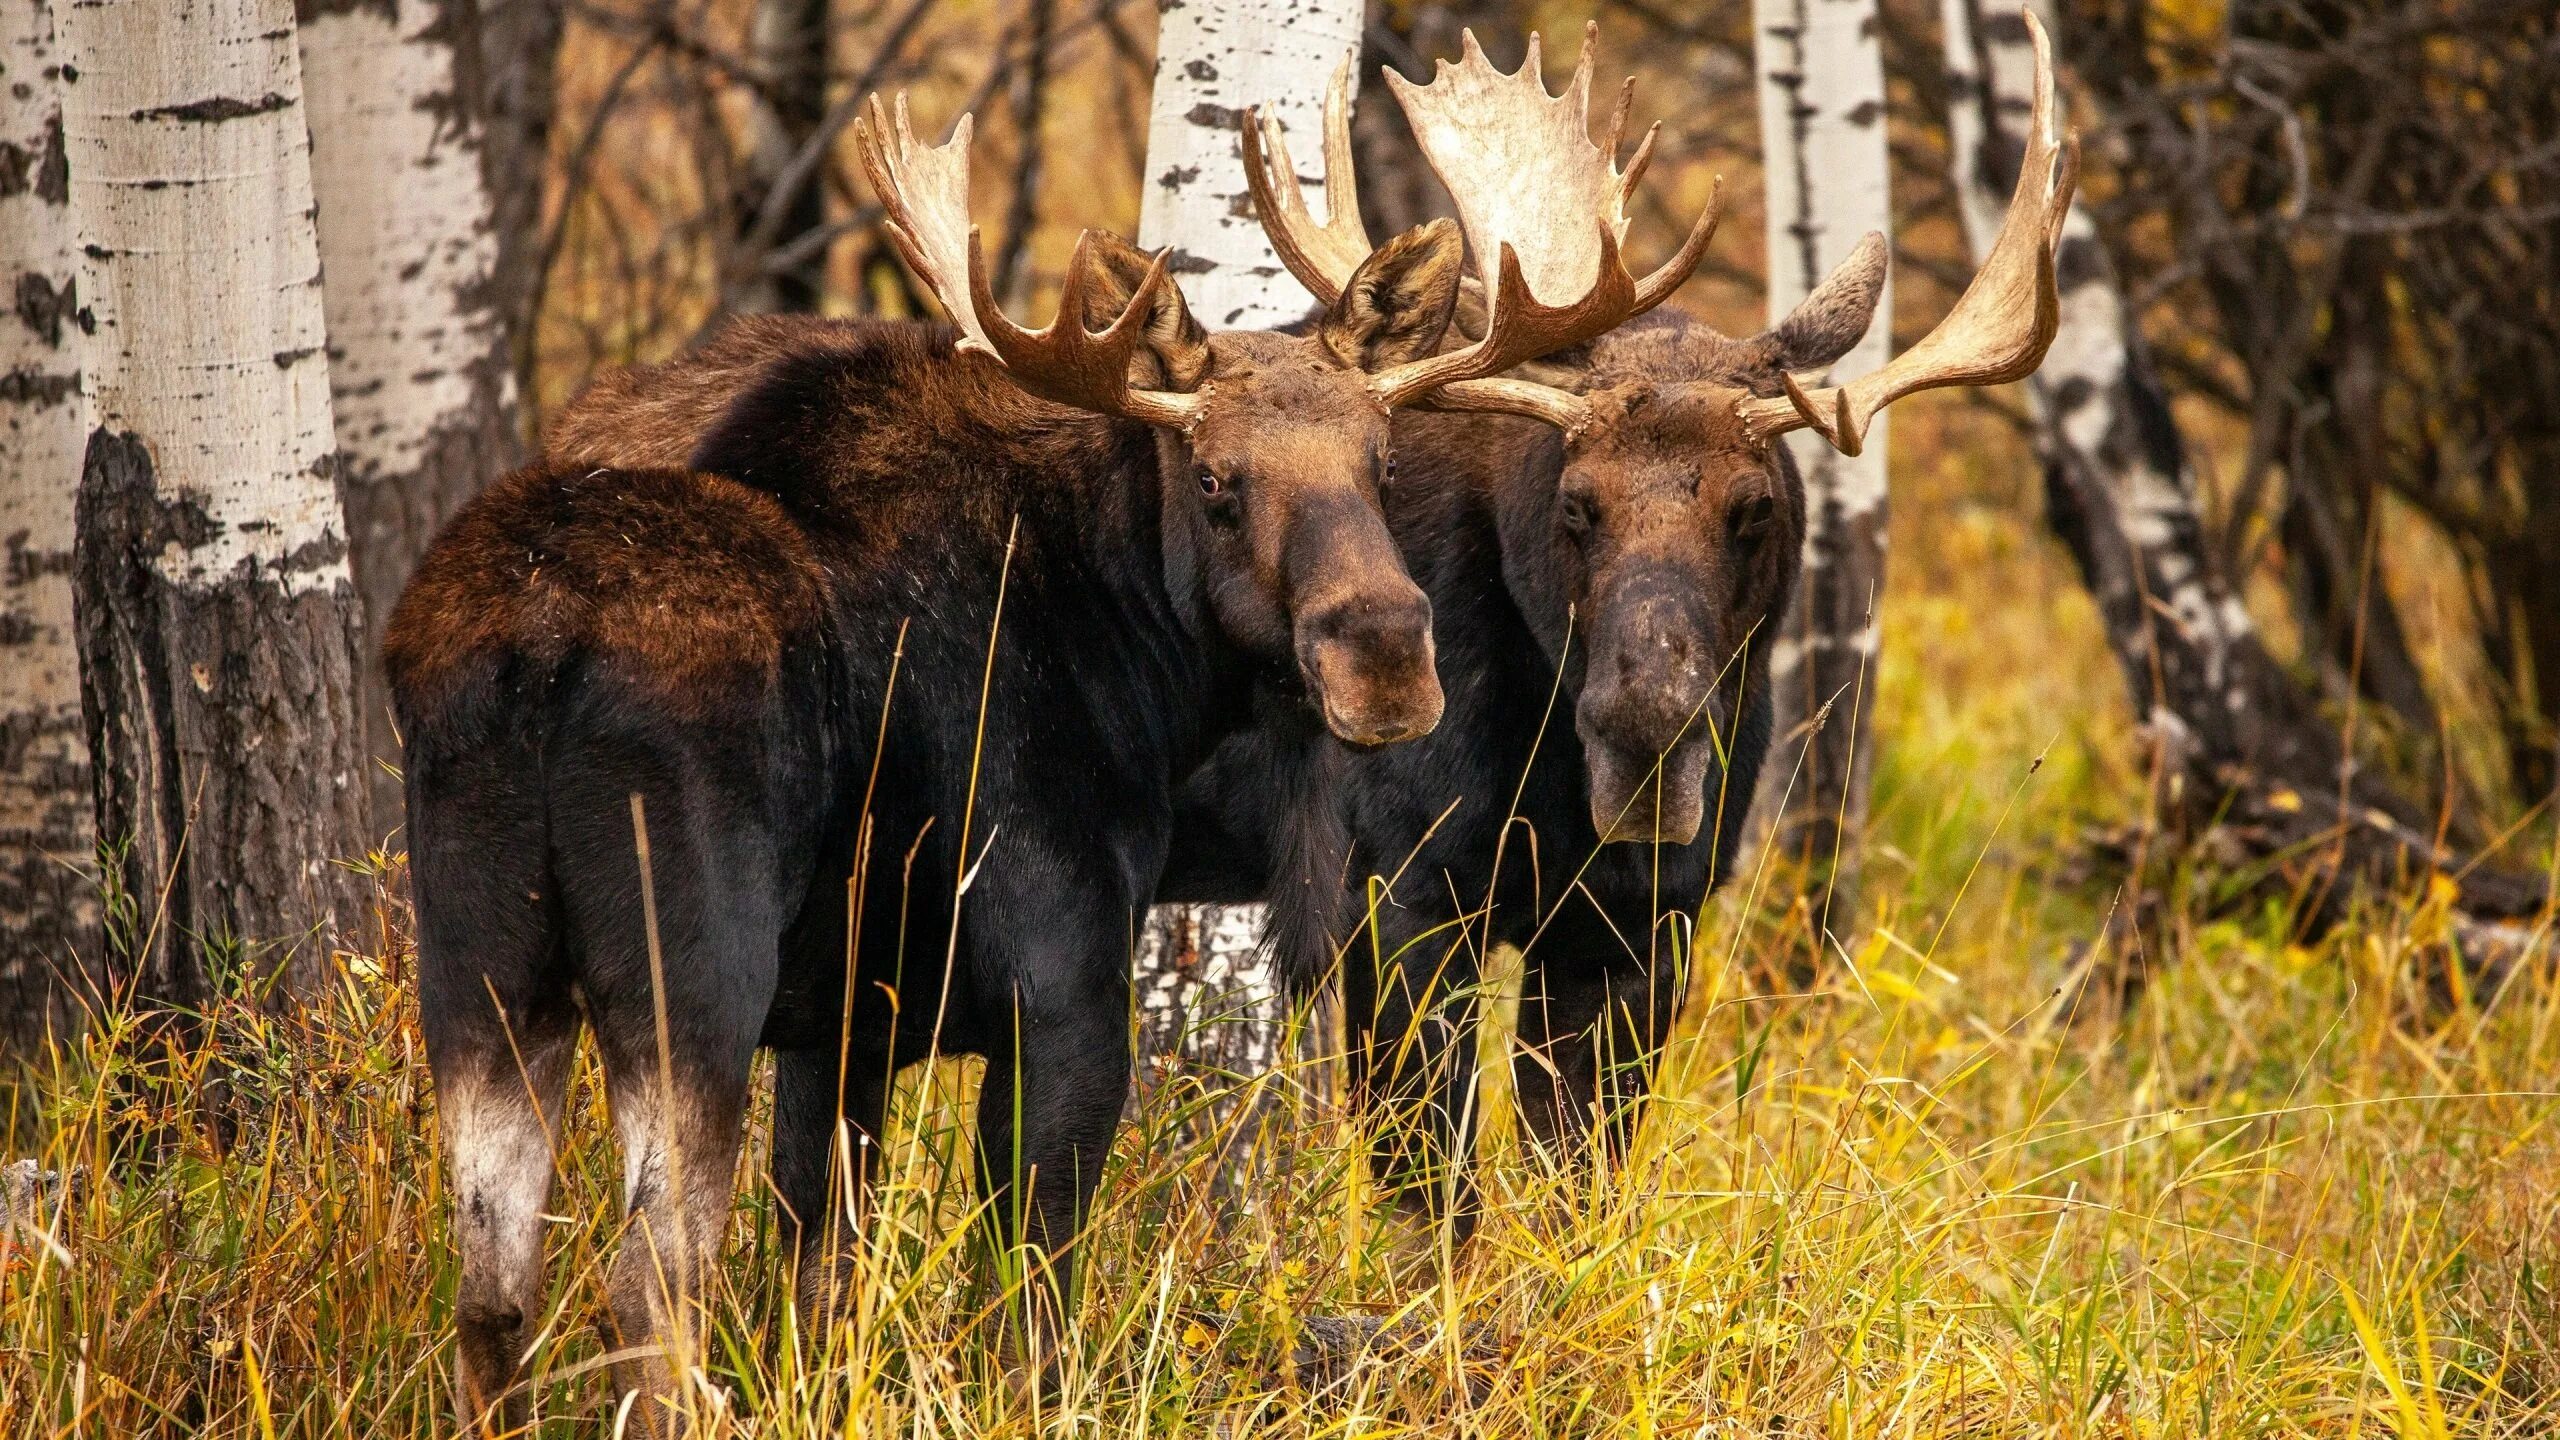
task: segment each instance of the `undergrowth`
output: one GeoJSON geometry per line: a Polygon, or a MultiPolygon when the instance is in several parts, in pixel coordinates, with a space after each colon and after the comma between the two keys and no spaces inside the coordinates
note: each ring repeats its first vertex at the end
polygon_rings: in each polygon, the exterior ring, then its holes
{"type": "MultiPolygon", "coordinates": [[[[2123,897],[2073,864],[2083,826],[2141,791],[2116,681],[2062,560],[1957,460],[1921,474],[1923,504],[1900,522],[1877,701],[1876,809],[1853,933],[1799,990],[1768,959],[1787,922],[1774,879],[1749,872],[1699,917],[1687,1012],[1631,1163],[1613,1176],[1557,1174],[1515,1138],[1502,1063],[1486,1064],[1485,1226],[1456,1251],[1392,1212],[1365,1181],[1328,1061],[1235,1082],[1276,1088],[1242,1187],[1222,1186],[1217,1148],[1192,1142],[1216,1077],[1155,1087],[1120,1136],[1093,1219],[1062,1387],[1035,1413],[997,1366],[967,1223],[965,1065],[912,1072],[841,1329],[799,1334],[778,1257],[759,1140],[749,1143],[700,1398],[743,1432],[764,1435],[2234,1436],[2548,1434],[2560,1420],[2559,998],[2548,935],[2503,990],[2482,994],[2449,970],[2443,890],[2377,901],[2317,938],[2279,904],[2232,909],[2206,877],[2172,882],[2139,922],[2148,985],[2130,1006],[2072,983],[2123,897]],[[1301,1385],[1290,1353],[1309,1316],[1392,1317],[1416,1345],[1363,1361],[1322,1394],[1301,1385]]],[[[44,1218],[0,1243],[0,1430],[11,1436],[451,1434],[448,1204],[396,903],[377,941],[331,963],[332,986],[288,1013],[235,991],[158,1033],[119,1017],[59,1046],[21,1097],[37,1161],[72,1176],[44,1218]]],[[[580,1071],[550,1233],[552,1287],[531,1360],[543,1435],[601,1433],[614,1421],[598,1329],[619,1177],[592,1062],[580,1071]]],[[[1485,1058],[1504,1061],[1500,977],[1485,1058]]]]}

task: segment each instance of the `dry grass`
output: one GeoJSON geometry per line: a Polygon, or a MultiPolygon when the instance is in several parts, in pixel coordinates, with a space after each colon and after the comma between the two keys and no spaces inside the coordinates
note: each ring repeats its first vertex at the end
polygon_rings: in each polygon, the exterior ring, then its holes
{"type": "MultiPolygon", "coordinates": [[[[1558,1179],[1509,1141],[1502,1085],[1488,1084],[1490,1220],[1470,1251],[1451,1257],[1371,1203],[1342,1117],[1301,1099],[1249,1209],[1220,1221],[1200,1148],[1176,1146],[1178,1087],[1122,1134],[1095,1225],[1065,1394],[1036,1418],[1001,1380],[981,1318],[995,1298],[970,1279],[957,1067],[918,1087],[855,1288],[857,1328],[815,1338],[794,1331],[751,1152],[707,1375],[728,1414],[752,1434],[1397,1434],[1806,1436],[2533,1434],[2560,1420],[2554,1063],[2560,1056],[2560,990],[2540,966],[2488,1001],[2440,985],[2441,916],[2420,898],[2304,946],[2281,913],[2218,914],[2182,898],[2148,939],[2158,973],[2131,1014],[2063,1014],[2050,999],[2112,897],[2067,875],[2078,826],[2136,792],[2118,687],[2063,560],[2036,536],[2014,455],[1958,445],[1957,408],[1918,406],[1905,422],[1865,941],[1808,995],[1769,997],[1756,977],[1770,921],[1745,885],[1705,913],[1689,1015],[1635,1165],[1605,1184],[1558,1179]],[[1299,1316],[1405,1313],[1430,1343],[1317,1398],[1294,1389],[1285,1356],[1299,1316]]],[[[45,1163],[95,1175],[52,1233],[0,1252],[0,1429],[11,1435],[422,1435],[448,1432],[448,1206],[397,938],[344,964],[339,992],[291,1019],[227,1003],[171,1074],[145,1075],[129,1032],[90,1036],[34,1088],[45,1163]],[[209,1076],[227,1075],[237,1132],[219,1158],[184,1111],[209,1076]],[[181,1137],[161,1164],[138,1160],[154,1137],[181,1137]]],[[[615,1230],[613,1161],[591,1073],[555,1213],[552,1303],[534,1359],[546,1435],[601,1427],[600,1259],[615,1230]]]]}

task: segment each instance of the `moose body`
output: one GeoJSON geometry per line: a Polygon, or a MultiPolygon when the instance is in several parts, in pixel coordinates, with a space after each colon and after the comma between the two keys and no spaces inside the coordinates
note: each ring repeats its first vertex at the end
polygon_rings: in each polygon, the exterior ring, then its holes
{"type": "Polygon", "coordinates": [[[1514,1094],[1529,1135],[1570,1161],[1622,1149],[1686,983],[1673,962],[1690,937],[1672,932],[1731,872],[1772,730],[1767,654],[1799,569],[1804,489],[1784,450],[1736,446],[1728,417],[1734,393],[1779,394],[1781,367],[1816,367],[1854,343],[1871,313],[1876,271],[1853,271],[1772,333],[1735,342],[1683,317],[1657,314],[1597,341],[1571,367],[1575,384],[1606,407],[1571,450],[1555,427],[1507,418],[1414,414],[1396,420],[1399,473],[1386,513],[1410,572],[1432,599],[1448,719],[1431,737],[1386,751],[1352,751],[1276,710],[1226,742],[1183,787],[1161,901],[1268,901],[1283,972],[1303,984],[1338,964],[1351,1033],[1352,1094],[1380,1123],[1376,1166],[1402,1197],[1468,1224],[1474,997],[1482,958],[1506,943],[1524,951],[1514,1094]]]}
{"type": "MultiPolygon", "coordinates": [[[[631,1235],[612,1263],[613,1312],[650,1428],[688,1372],[702,1289],[722,1228],[754,1049],[777,1051],[773,1170],[805,1307],[828,1313],[840,1138],[858,1209],[896,1068],[935,1052],[986,1056],[975,1138],[985,1215],[1002,1255],[1031,1246],[1027,1370],[1052,1363],[1073,1250],[1128,1085],[1130,943],[1166,858],[1175,784],[1274,690],[1346,742],[1387,745],[1429,732],[1441,713],[1428,600],[1405,574],[1379,511],[1395,409],[1603,333],[1665,297],[1696,262],[1703,235],[1639,285],[1614,255],[1615,192],[1569,198],[1559,234],[1502,229],[1484,335],[1444,349],[1464,255],[1457,226],[1437,220],[1360,257],[1302,333],[1205,333],[1153,258],[1090,231],[1076,245],[1051,327],[1025,331],[995,306],[967,206],[969,119],[938,147],[874,98],[855,135],[896,246],[953,317],[951,329],[899,323],[742,332],[681,375],[617,382],[553,458],[474,501],[428,554],[393,620],[385,657],[405,733],[425,1022],[459,1204],[459,1394],[466,1423],[522,1421],[515,1375],[540,1290],[540,1221],[560,1089],[582,1020],[597,1032],[625,1164],[631,1235]],[[1523,266],[1589,260],[1561,305],[1535,299],[1523,266]]],[[[1505,121],[1518,96],[1427,93],[1536,161],[1565,145],[1505,121]]]]}
{"type": "Polygon", "coordinates": [[[978,1131],[981,1176],[998,1229],[1060,1258],[1096,1181],[1127,1086],[1130,935],[1161,870],[1176,781],[1247,715],[1256,674],[1315,677],[1329,713],[1354,734],[1427,728],[1439,708],[1422,597],[1402,575],[1363,472],[1274,500],[1272,562],[1295,570],[1276,601],[1235,553],[1258,528],[1167,465],[1188,443],[1024,395],[937,325],[843,325],[758,372],[679,471],[556,460],[504,479],[466,508],[426,557],[392,624],[385,656],[404,730],[424,1023],[455,1168],[464,1274],[458,1305],[466,1404],[475,1415],[509,1385],[540,1299],[539,1239],[553,1130],[580,1022],[598,1035],[636,1226],[611,1276],[617,1326],[634,1342],[666,1331],[671,1306],[694,1294],[724,1224],[753,1051],[777,1051],[776,1177],[788,1239],[829,1213],[829,1145],[840,1112],[856,1137],[874,1137],[895,1069],[930,1053],[986,1055],[978,1131]]]}
{"type": "MultiPolygon", "coordinates": [[[[1800,379],[1845,355],[1870,325],[1886,267],[1882,237],[1871,235],[1783,320],[1743,340],[1661,314],[1598,337],[1564,373],[1476,380],[1441,390],[1436,406],[1541,422],[1401,416],[1396,436],[1409,476],[1390,497],[1389,519],[1414,575],[1433,597],[1453,722],[1417,746],[1369,755],[1344,751],[1282,713],[1233,740],[1187,786],[1165,899],[1270,899],[1282,973],[1304,986],[1339,962],[1351,1035],[1352,1095],[1378,1126],[1377,1168],[1401,1198],[1470,1225],[1474,983],[1482,957],[1506,942],[1526,953],[1514,1079],[1527,1129],[1570,1163],[1623,1150],[1685,986],[1679,917],[1692,917],[1730,868],[1771,735],[1767,656],[1797,576],[1805,523],[1803,486],[1778,436],[1801,428],[1854,455],[1875,412],[1904,395],[1935,386],[1999,384],[2034,370],[2057,326],[2053,256],[2076,171],[2076,145],[2056,132],[2045,37],[2030,15],[2039,68],[2033,124],[2010,213],[1986,263],[1941,325],[1897,360],[1841,387],[1808,390],[1800,379]]],[[[1248,128],[1248,177],[1285,262],[1318,298],[1336,295],[1368,250],[1347,162],[1327,165],[1328,219],[1319,226],[1297,196],[1284,136],[1248,128]]],[[[1416,124],[1417,138],[1445,180],[1464,173],[1472,138],[1462,128],[1416,124]]],[[[1328,158],[1349,160],[1348,97],[1339,86],[1326,107],[1328,158]]],[[[1457,76],[1469,86],[1502,86],[1470,39],[1457,76]]],[[[1536,77],[1537,45],[1518,77],[1536,77]]]]}

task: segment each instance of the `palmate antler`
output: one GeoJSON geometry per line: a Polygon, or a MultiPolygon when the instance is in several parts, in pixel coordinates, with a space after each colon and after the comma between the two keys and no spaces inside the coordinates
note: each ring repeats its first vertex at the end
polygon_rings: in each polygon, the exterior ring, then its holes
{"type": "Polygon", "coordinates": [[[904,95],[896,101],[894,119],[875,94],[854,124],[858,153],[887,214],[887,232],[910,268],[930,286],[963,335],[957,348],[994,356],[1024,389],[1058,403],[1185,431],[1195,423],[1206,400],[1202,394],[1138,389],[1128,385],[1129,362],[1142,343],[1154,299],[1167,280],[1165,255],[1158,255],[1122,313],[1104,331],[1089,331],[1082,325],[1083,295],[1095,262],[1089,252],[1090,231],[1080,234],[1066,271],[1055,321],[1043,330],[1024,330],[1005,316],[993,297],[977,228],[968,218],[969,150],[974,118],[964,113],[946,144],[933,148],[915,140],[904,95]]]}
{"type": "MultiPolygon", "coordinates": [[[[1591,339],[1662,302],[1694,271],[1715,228],[1718,208],[1712,199],[1676,255],[1639,283],[1626,269],[1618,249],[1628,221],[1623,202],[1651,156],[1652,131],[1622,172],[1614,161],[1630,98],[1623,91],[1604,147],[1593,145],[1587,129],[1594,26],[1587,28],[1584,54],[1563,96],[1548,96],[1540,69],[1540,40],[1532,34],[1523,67],[1510,76],[1493,69],[1469,31],[1459,64],[1443,63],[1426,86],[1389,78],[1429,162],[1453,196],[1490,305],[1486,333],[1476,344],[1393,368],[1376,376],[1373,386],[1390,405],[1495,374],[1527,360],[1591,339]],[[1549,305],[1539,297],[1570,297],[1549,305]]],[[[1348,123],[1348,63],[1333,78],[1325,108],[1327,218],[1319,225],[1308,212],[1277,122],[1250,115],[1244,129],[1246,168],[1258,208],[1283,262],[1319,299],[1334,299],[1372,248],[1356,207],[1348,123]]]]}
{"type": "Polygon", "coordinates": [[[2035,55],[2035,92],[2027,149],[2007,216],[1981,268],[1945,319],[1918,343],[1879,369],[1839,387],[1807,390],[1791,375],[1784,377],[1786,397],[1747,399],[1736,412],[1754,439],[1764,443],[1794,428],[1812,428],[1843,454],[1858,455],[1874,414],[1903,396],[1933,387],[1994,385],[2022,379],[2040,365],[2058,327],[2058,294],[2053,260],[2076,181],[2077,136],[2056,136],[2050,41],[2032,9],[2025,13],[2035,55]]]}

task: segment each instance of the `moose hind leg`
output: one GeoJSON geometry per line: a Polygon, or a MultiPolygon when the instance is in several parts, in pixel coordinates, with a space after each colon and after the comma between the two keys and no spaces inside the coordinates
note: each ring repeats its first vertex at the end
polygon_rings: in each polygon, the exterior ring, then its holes
{"type": "Polygon", "coordinates": [[[554,1146],[576,1034],[574,1023],[520,1028],[511,1049],[438,1065],[439,1113],[452,1179],[460,1273],[456,1298],[458,1416],[466,1435],[484,1424],[512,1432],[529,1423],[529,1403],[516,1381],[543,1297],[542,1249],[543,1217],[555,1175],[554,1146]]]}
{"type": "Polygon", "coordinates": [[[775,990],[784,912],[773,849],[761,830],[712,798],[666,786],[648,793],[645,821],[637,817],[621,776],[580,777],[553,813],[580,882],[565,888],[580,987],[603,1064],[609,1109],[624,1163],[625,1225],[606,1278],[621,1389],[639,1392],[633,1414],[643,1433],[669,1434],[716,1400],[697,1384],[710,1275],[726,1231],[755,1048],[775,990]],[[636,836],[649,838],[645,869],[636,836]]]}
{"type": "Polygon", "coordinates": [[[548,877],[540,797],[523,778],[535,772],[528,757],[504,754],[460,765],[424,739],[412,746],[408,778],[412,883],[416,900],[420,1018],[451,1186],[459,1278],[456,1296],[456,1407],[461,1432],[523,1429],[531,1408],[518,1383],[526,1346],[543,1307],[542,1218],[555,1176],[555,1143],[580,1025],[557,942],[557,901],[548,877]]]}
{"type": "Polygon", "coordinates": [[[885,1059],[856,1046],[847,1065],[840,1067],[835,1045],[778,1052],[775,1058],[771,1166],[778,1204],[776,1217],[782,1252],[793,1261],[803,1331],[814,1345],[822,1341],[848,1279],[852,1236],[867,1214],[869,1190],[877,1176],[889,1083],[885,1059]]]}

